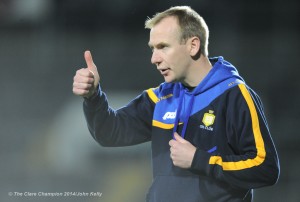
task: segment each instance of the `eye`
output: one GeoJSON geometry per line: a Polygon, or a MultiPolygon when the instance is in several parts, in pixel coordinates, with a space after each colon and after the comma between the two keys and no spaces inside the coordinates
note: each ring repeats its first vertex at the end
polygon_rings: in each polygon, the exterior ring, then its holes
{"type": "Polygon", "coordinates": [[[164,49],[168,46],[165,44],[160,44],[156,47],[159,49],[164,49]]]}
{"type": "Polygon", "coordinates": [[[158,50],[162,50],[168,47],[169,47],[169,45],[165,43],[160,43],[154,46],[152,45],[149,45],[149,49],[150,48],[153,53],[155,49],[158,50]]]}

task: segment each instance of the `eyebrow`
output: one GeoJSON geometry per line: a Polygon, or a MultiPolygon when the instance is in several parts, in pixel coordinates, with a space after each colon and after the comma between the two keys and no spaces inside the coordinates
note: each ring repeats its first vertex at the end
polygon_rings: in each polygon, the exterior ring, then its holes
{"type": "Polygon", "coordinates": [[[157,48],[164,46],[169,46],[169,44],[165,42],[161,42],[155,45],[152,45],[149,41],[148,46],[152,49],[155,47],[159,47],[157,48]]]}

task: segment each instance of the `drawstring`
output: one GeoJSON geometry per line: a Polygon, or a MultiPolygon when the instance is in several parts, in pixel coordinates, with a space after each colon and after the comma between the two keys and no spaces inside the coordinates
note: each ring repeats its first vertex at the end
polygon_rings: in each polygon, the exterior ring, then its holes
{"type": "MultiPolygon", "coordinates": [[[[173,133],[173,139],[175,139],[174,134],[177,130],[179,124],[181,111],[183,103],[184,95],[184,90],[181,84],[180,86],[179,103],[177,104],[179,104],[177,109],[176,116],[174,124],[173,133]]],[[[185,113],[185,116],[183,121],[184,125],[181,133],[181,137],[184,138],[185,136],[186,129],[188,124],[189,117],[191,113],[194,101],[194,96],[192,93],[191,97],[192,96],[190,101],[187,105],[188,108],[187,109],[185,113]]]]}
{"type": "Polygon", "coordinates": [[[194,101],[194,95],[190,95],[192,96],[191,99],[191,100],[188,105],[188,108],[185,114],[186,114],[185,118],[184,119],[184,125],[182,130],[181,137],[184,138],[185,136],[186,129],[188,124],[189,119],[192,109],[194,101]]]}
{"type": "Polygon", "coordinates": [[[183,99],[184,96],[184,92],[182,87],[180,84],[179,96],[179,100],[178,107],[176,113],[175,121],[174,123],[173,134],[172,132],[173,139],[175,139],[174,134],[177,130],[179,124],[179,120],[181,112],[183,99]]]}

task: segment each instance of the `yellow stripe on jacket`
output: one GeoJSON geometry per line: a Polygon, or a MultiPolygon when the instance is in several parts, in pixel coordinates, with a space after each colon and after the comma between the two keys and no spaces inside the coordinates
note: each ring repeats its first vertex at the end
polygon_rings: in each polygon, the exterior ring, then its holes
{"type": "Polygon", "coordinates": [[[255,144],[257,152],[257,154],[255,158],[251,159],[243,160],[235,162],[223,162],[223,160],[221,156],[214,156],[210,157],[209,164],[217,164],[221,166],[222,166],[223,170],[240,170],[249,168],[260,165],[260,164],[264,162],[266,155],[265,146],[264,148],[264,143],[260,129],[260,127],[257,112],[253,101],[251,96],[249,92],[244,84],[238,84],[239,87],[243,96],[244,97],[249,108],[252,122],[252,129],[254,136],[255,144]]]}

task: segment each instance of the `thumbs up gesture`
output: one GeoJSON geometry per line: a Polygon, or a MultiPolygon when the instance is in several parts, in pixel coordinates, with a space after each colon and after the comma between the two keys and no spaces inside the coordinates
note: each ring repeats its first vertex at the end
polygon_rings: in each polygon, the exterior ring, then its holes
{"type": "Polygon", "coordinates": [[[77,70],[75,75],[73,79],[73,93],[76,95],[88,98],[92,96],[95,92],[96,94],[97,87],[100,81],[100,77],[98,73],[97,68],[93,61],[92,56],[90,51],[85,51],[84,56],[87,66],[88,67],[77,70]]]}

